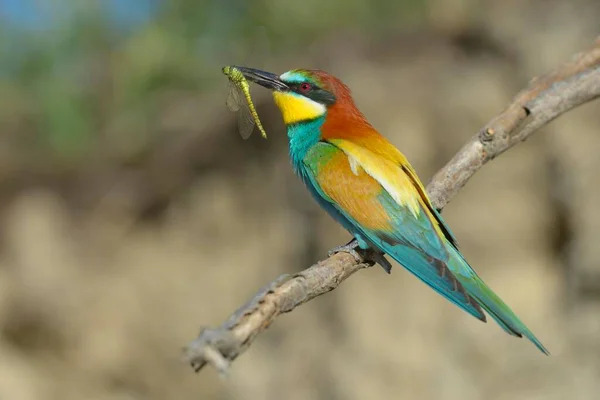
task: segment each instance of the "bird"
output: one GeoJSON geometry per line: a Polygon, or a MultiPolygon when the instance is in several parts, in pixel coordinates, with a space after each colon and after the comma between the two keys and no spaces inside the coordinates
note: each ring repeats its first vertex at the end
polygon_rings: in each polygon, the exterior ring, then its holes
{"type": "Polygon", "coordinates": [[[479,276],[469,264],[459,249],[457,240],[430,199],[422,182],[406,157],[387,139],[374,128],[355,104],[350,89],[337,77],[321,70],[313,69],[293,69],[280,75],[248,67],[237,67],[247,79],[272,91],[274,101],[280,111],[287,131],[290,159],[294,170],[318,204],[354,237],[347,245],[333,249],[332,253],[346,251],[358,257],[358,250],[371,251],[378,255],[374,260],[390,274],[392,265],[383,255],[390,257],[450,302],[482,322],[487,322],[485,311],[509,335],[528,338],[543,354],[550,355],[548,350],[510,308],[479,276]]]}

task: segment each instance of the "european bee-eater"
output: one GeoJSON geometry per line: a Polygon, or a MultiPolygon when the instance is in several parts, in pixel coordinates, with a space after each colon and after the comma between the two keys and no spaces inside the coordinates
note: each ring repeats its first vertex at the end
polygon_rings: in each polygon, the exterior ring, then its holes
{"type": "Polygon", "coordinates": [[[282,114],[289,140],[289,152],[294,169],[320,206],[354,236],[355,240],[339,249],[352,251],[356,247],[375,250],[380,256],[377,261],[390,273],[391,266],[382,255],[388,255],[452,303],[482,321],[487,321],[483,309],[510,335],[520,337],[524,335],[546,355],[550,353],[519,318],[483,281],[471,267],[459,251],[455,237],[432,204],[422,183],[404,155],[373,127],[356,107],[348,87],[337,78],[320,70],[295,69],[280,75],[243,67],[236,67],[251,81],[272,90],[275,102],[282,114]]]}

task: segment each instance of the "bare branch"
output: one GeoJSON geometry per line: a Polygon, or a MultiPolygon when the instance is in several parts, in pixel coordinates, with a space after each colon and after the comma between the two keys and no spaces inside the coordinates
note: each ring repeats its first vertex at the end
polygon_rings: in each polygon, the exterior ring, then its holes
{"type": "MultiPolygon", "coordinates": [[[[540,128],[567,111],[600,96],[600,37],[592,48],[577,55],[554,71],[532,80],[527,88],[520,92],[503,112],[494,118],[464,145],[448,164],[435,175],[427,188],[434,205],[439,209],[443,208],[450,200],[483,165],[521,141],[525,140],[540,128]]],[[[281,314],[289,312],[298,306],[320,295],[335,289],[342,282],[357,271],[374,264],[371,254],[363,254],[360,260],[347,253],[338,253],[293,276],[281,276],[261,290],[247,303],[232,315],[224,324],[214,329],[203,329],[198,338],[189,344],[184,351],[184,359],[198,371],[207,364],[211,364],[222,374],[226,374],[232,361],[250,346],[258,334],[266,329],[281,314]]]]}
{"type": "Polygon", "coordinates": [[[188,345],[184,353],[184,357],[198,372],[205,364],[210,363],[223,375],[227,374],[228,360],[233,360],[250,345],[256,336],[270,326],[278,315],[291,311],[298,306],[316,297],[334,289],[353,273],[372,264],[357,259],[348,253],[341,252],[304,270],[293,276],[283,275],[263,288],[247,303],[240,308],[223,324],[215,329],[206,328],[202,330],[198,338],[188,345]],[[222,357],[215,357],[215,348],[222,357]]]}
{"type": "Polygon", "coordinates": [[[483,127],[478,134],[474,135],[444,167],[434,175],[427,189],[434,205],[439,209],[443,208],[450,200],[483,165],[518,143],[525,140],[538,129],[565,112],[600,96],[600,37],[588,51],[577,54],[568,62],[546,75],[532,79],[528,87],[518,93],[506,109],[483,127]]]}

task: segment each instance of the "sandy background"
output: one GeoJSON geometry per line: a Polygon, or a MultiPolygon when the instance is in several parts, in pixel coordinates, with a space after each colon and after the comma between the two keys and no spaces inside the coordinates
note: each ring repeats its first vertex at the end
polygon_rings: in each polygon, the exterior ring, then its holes
{"type": "Polygon", "coordinates": [[[590,45],[599,32],[600,4],[597,0],[555,0],[506,1],[442,0],[398,3],[340,2],[232,2],[228,5],[179,1],[161,5],[146,21],[115,32],[108,23],[94,25],[94,13],[84,10],[69,23],[19,33],[19,27],[5,24],[0,34],[27,55],[17,58],[14,45],[0,54],[3,63],[17,66],[0,77],[0,214],[0,400],[201,399],[279,400],[438,399],[595,399],[600,397],[600,246],[596,243],[600,225],[600,156],[600,103],[594,102],[565,115],[527,141],[486,166],[443,211],[471,264],[533,330],[554,355],[545,358],[528,341],[511,338],[493,323],[481,324],[442,299],[399,267],[389,277],[379,267],[359,272],[338,289],[280,318],[234,365],[230,379],[222,382],[210,368],[197,375],[180,361],[180,350],[205,325],[218,325],[260,287],[282,273],[298,271],[325,257],[328,249],[347,241],[349,236],[314,205],[289,166],[282,122],[266,90],[253,90],[270,140],[264,141],[256,133],[247,143],[236,135],[235,119],[224,106],[226,79],[219,74],[221,64],[244,64],[280,72],[296,67],[320,67],[340,76],[353,90],[357,103],[371,122],[407,155],[425,182],[532,77],[549,70],[590,45]],[[249,34],[259,22],[267,27],[273,45],[265,58],[240,45],[254,40],[249,34]]]}

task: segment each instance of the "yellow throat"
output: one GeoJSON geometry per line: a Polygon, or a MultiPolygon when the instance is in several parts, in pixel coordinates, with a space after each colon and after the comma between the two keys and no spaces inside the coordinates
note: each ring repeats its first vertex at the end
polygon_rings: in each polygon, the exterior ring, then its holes
{"type": "Polygon", "coordinates": [[[302,121],[311,120],[320,117],[326,113],[326,107],[321,104],[303,96],[289,92],[281,92],[275,91],[273,94],[274,100],[282,114],[284,122],[287,125],[294,124],[302,121]]]}

